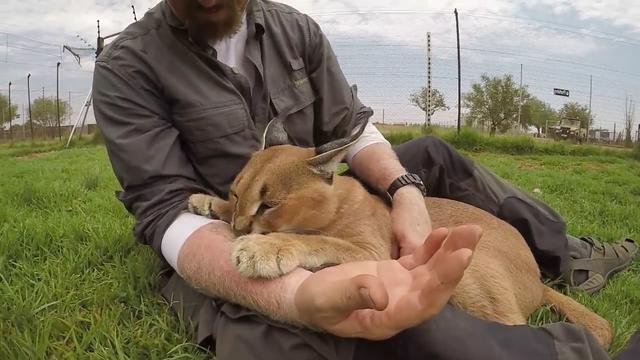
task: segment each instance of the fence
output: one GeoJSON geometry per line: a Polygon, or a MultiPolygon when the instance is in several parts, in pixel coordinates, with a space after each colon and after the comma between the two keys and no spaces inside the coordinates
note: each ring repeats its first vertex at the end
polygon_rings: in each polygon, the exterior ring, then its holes
{"type": "MultiPolygon", "coordinates": [[[[629,98],[640,99],[640,70],[636,70],[635,62],[640,55],[640,39],[628,37],[621,31],[614,34],[528,18],[527,8],[509,15],[483,12],[479,10],[460,10],[461,80],[463,96],[471,91],[473,84],[479,81],[481,75],[498,76],[509,74],[531,94],[550,104],[556,111],[569,101],[590,107],[594,119],[590,139],[605,141],[625,137],[625,105],[629,98]],[[553,88],[569,90],[569,97],[555,96],[553,88]]],[[[313,11],[314,4],[304,9],[320,25],[327,36],[349,82],[358,84],[360,99],[376,112],[372,121],[382,123],[425,123],[425,113],[409,101],[410,94],[427,85],[427,32],[431,33],[432,86],[443,94],[449,110],[435,112],[431,123],[442,126],[457,125],[458,72],[455,21],[452,9],[422,10],[378,10],[373,3],[354,5],[356,9],[370,8],[366,10],[313,11]]],[[[90,66],[79,69],[73,59],[62,59],[60,96],[70,102],[74,111],[63,123],[69,126],[83,105],[92,80],[90,66]]],[[[37,75],[31,78],[32,99],[40,94],[50,97],[55,95],[55,63],[48,62],[36,65],[45,67],[49,77],[45,80],[37,75]]],[[[22,109],[27,105],[27,88],[25,78],[15,78],[13,86],[13,101],[22,109]]],[[[29,43],[22,38],[21,47],[37,46],[39,52],[57,54],[60,49],[53,44],[29,43]]],[[[425,8],[426,2],[413,2],[415,8],[425,8]]],[[[635,123],[632,134],[635,141],[639,135],[635,123]]],[[[7,89],[0,83],[0,94],[7,95],[7,89]]],[[[17,40],[6,35],[8,43],[17,40]]],[[[22,126],[25,120],[13,122],[22,126]]],[[[29,115],[22,110],[22,119],[29,115]]],[[[463,117],[469,112],[462,108],[463,117]]],[[[94,122],[90,113],[88,123],[94,122]]],[[[93,60],[87,57],[85,64],[93,60]]]]}
{"type": "MultiPolygon", "coordinates": [[[[619,34],[613,35],[528,19],[460,11],[461,65],[461,90],[464,98],[483,73],[493,77],[509,74],[531,94],[559,110],[565,103],[574,102],[590,107],[594,122],[588,137],[593,141],[612,142],[625,139],[625,105],[628,98],[640,97],[640,72],[635,72],[631,52],[640,56],[640,40],[625,38],[619,34]],[[554,95],[554,88],[569,90],[569,97],[554,95]]],[[[349,82],[358,84],[360,99],[375,110],[373,121],[381,123],[425,123],[425,113],[409,101],[410,94],[427,85],[427,32],[431,33],[432,86],[442,93],[450,110],[435,112],[431,123],[443,126],[455,126],[457,122],[458,81],[455,24],[453,9],[449,11],[352,11],[310,14],[319,22],[330,41],[349,82]]],[[[637,124],[633,124],[632,137],[635,142],[639,136],[637,124]]],[[[468,112],[463,103],[462,114],[463,118],[468,112]]]]}
{"type": "MultiPolygon", "coordinates": [[[[62,140],[66,141],[71,133],[72,127],[71,125],[61,126],[59,133],[58,127],[51,127],[33,126],[33,139],[57,139],[61,134],[62,140]]],[[[11,131],[8,129],[0,129],[0,143],[14,141],[24,141],[32,139],[31,132],[31,128],[27,125],[25,126],[19,125],[17,126],[12,126],[11,131]]],[[[79,125],[73,137],[84,136],[89,136],[97,132],[97,126],[94,124],[85,124],[85,126],[81,129],[79,125]]]]}

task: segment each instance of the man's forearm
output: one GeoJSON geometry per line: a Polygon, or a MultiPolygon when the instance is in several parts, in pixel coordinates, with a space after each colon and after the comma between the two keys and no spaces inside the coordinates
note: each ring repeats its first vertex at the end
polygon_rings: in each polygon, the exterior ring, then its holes
{"type": "MultiPolygon", "coordinates": [[[[424,201],[423,195],[419,189],[413,186],[403,186],[394,193],[391,205],[391,215],[393,231],[399,248],[399,253],[392,251],[391,256],[406,255],[411,253],[425,241],[426,237],[432,230],[430,217],[424,201]]],[[[383,194],[385,193],[392,182],[399,176],[404,175],[406,171],[399,161],[395,153],[388,143],[378,143],[367,146],[355,155],[349,163],[350,167],[360,178],[383,194]]]]}
{"type": "Polygon", "coordinates": [[[399,161],[394,151],[388,143],[376,143],[368,146],[358,152],[350,161],[349,165],[352,171],[369,185],[382,193],[386,192],[390,184],[398,177],[406,173],[406,171],[399,161]]]}
{"type": "Polygon", "coordinates": [[[296,310],[293,305],[295,292],[300,283],[310,275],[308,271],[300,269],[277,279],[250,279],[240,275],[231,262],[231,249],[233,237],[228,225],[220,223],[212,223],[201,227],[188,238],[182,247],[178,256],[177,271],[184,279],[197,289],[211,296],[215,296],[246,307],[273,318],[284,322],[302,325],[296,310]]]}

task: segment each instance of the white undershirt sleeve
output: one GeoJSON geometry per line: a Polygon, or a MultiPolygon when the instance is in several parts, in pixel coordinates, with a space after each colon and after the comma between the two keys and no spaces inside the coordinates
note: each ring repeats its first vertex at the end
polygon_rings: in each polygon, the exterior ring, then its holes
{"type": "Polygon", "coordinates": [[[163,236],[161,244],[161,251],[163,256],[173,269],[177,270],[177,262],[179,253],[184,243],[191,234],[204,225],[214,222],[225,223],[220,220],[215,220],[202,216],[190,213],[184,212],[179,215],[169,227],[163,236]]]}
{"type": "Polygon", "coordinates": [[[348,164],[356,154],[368,146],[373,144],[380,143],[389,143],[380,132],[372,123],[368,123],[365,128],[362,135],[359,139],[349,150],[345,156],[345,160],[348,164]]]}

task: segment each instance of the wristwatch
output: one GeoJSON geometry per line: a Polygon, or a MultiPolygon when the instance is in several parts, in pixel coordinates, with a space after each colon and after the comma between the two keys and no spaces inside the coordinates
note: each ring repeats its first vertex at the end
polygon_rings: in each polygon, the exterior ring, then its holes
{"type": "Polygon", "coordinates": [[[387,193],[389,200],[392,200],[394,195],[396,191],[402,187],[409,185],[414,186],[419,189],[425,198],[427,194],[426,188],[421,179],[417,174],[407,173],[396,178],[390,185],[387,191],[387,193]]]}

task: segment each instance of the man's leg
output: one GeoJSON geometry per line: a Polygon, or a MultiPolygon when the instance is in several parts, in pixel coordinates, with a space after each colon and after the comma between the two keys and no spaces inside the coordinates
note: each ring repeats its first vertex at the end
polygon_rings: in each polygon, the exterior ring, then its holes
{"type": "Polygon", "coordinates": [[[178,274],[172,273],[161,293],[185,324],[193,328],[195,337],[194,342],[200,346],[211,350],[217,360],[277,360],[288,359],[329,360],[352,360],[356,341],[357,340],[337,337],[279,323],[238,305],[213,299],[193,289],[178,274]]]}
{"type": "Polygon", "coordinates": [[[474,359],[509,360],[513,359],[524,360],[554,360],[605,360],[610,358],[607,353],[587,331],[569,323],[558,323],[538,328],[524,325],[509,326],[478,319],[448,304],[438,315],[416,327],[405,331],[388,340],[380,342],[361,340],[357,343],[354,359],[359,360],[397,359],[414,360],[461,360],[474,359]]]}
{"type": "Polygon", "coordinates": [[[638,330],[632,337],[629,341],[625,349],[620,352],[615,359],[618,360],[636,360],[640,359],[640,330],[638,330]]]}
{"type": "Polygon", "coordinates": [[[371,341],[336,337],[329,334],[323,334],[278,323],[243,307],[222,301],[216,301],[192,289],[187,283],[174,273],[163,290],[163,295],[183,320],[195,327],[196,342],[201,346],[212,350],[218,360],[278,360],[282,359],[335,360],[373,360],[380,359],[435,360],[482,359],[503,360],[518,359],[601,360],[608,359],[606,353],[586,331],[570,324],[563,323],[550,325],[548,329],[525,326],[508,326],[476,318],[450,305],[445,306],[443,311],[428,321],[384,341],[371,341]]]}
{"type": "MultiPolygon", "coordinates": [[[[430,196],[448,198],[464,202],[490,212],[514,226],[523,236],[529,245],[543,273],[550,278],[557,278],[565,274],[570,268],[584,267],[588,268],[592,265],[597,271],[605,273],[612,269],[627,266],[637,249],[634,243],[624,241],[613,246],[606,244],[607,248],[603,249],[589,242],[567,235],[564,220],[550,207],[500,178],[482,166],[463,156],[441,139],[430,135],[407,142],[395,148],[400,161],[407,170],[421,176],[426,186],[430,196]],[[588,258],[601,258],[593,262],[588,258]]],[[[588,272],[578,268],[574,277],[574,285],[590,282],[603,284],[604,278],[598,279],[596,272],[588,272]]]]}

